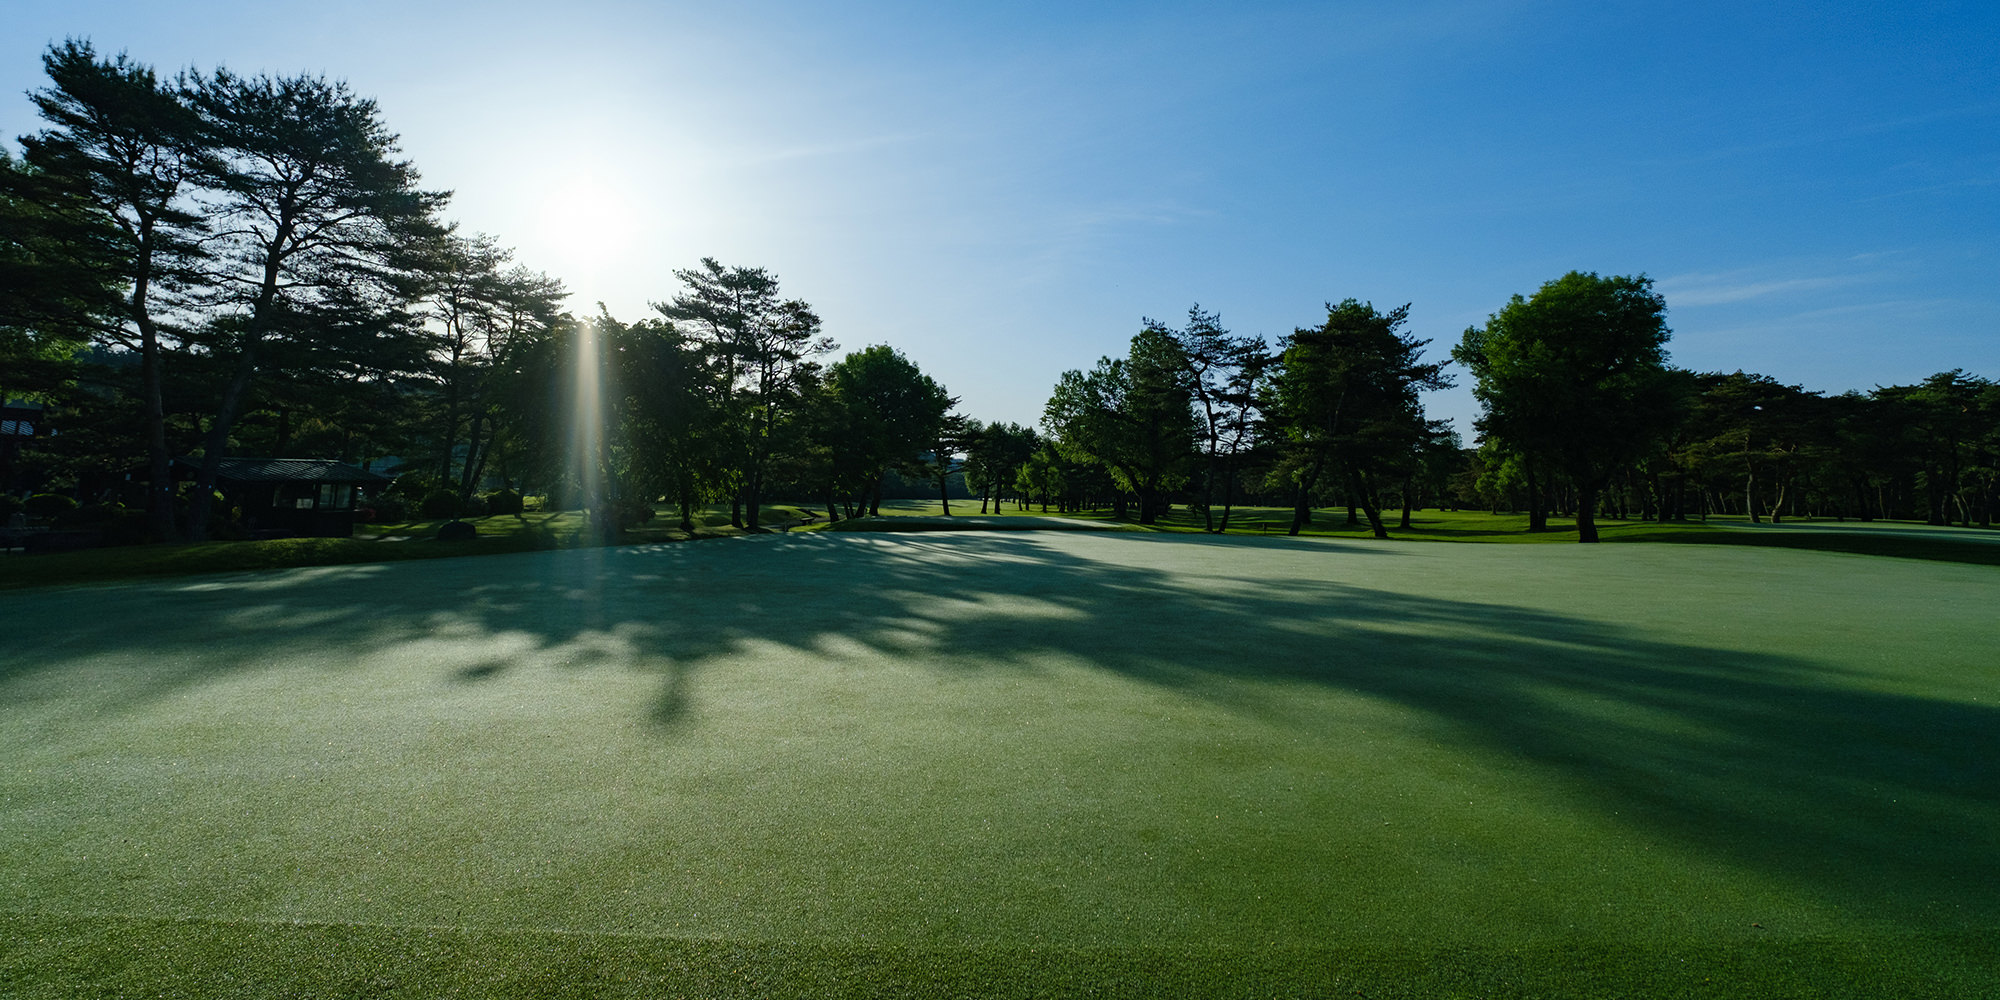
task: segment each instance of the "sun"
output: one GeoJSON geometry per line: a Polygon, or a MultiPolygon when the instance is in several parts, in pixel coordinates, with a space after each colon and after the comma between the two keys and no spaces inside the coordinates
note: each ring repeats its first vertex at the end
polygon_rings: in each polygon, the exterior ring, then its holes
{"type": "Polygon", "coordinates": [[[609,171],[583,169],[562,174],[544,188],[535,218],[534,248],[559,273],[587,274],[600,272],[629,256],[643,231],[641,199],[631,187],[609,171]]]}

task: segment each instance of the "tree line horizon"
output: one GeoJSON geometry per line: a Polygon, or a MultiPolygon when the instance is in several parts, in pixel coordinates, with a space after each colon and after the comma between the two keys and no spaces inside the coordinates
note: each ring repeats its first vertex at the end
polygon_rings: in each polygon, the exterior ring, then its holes
{"type": "Polygon", "coordinates": [[[1178,503],[1223,533],[1237,504],[1289,505],[1295,534],[1322,508],[1345,506],[1378,537],[1390,537],[1385,510],[1451,506],[1527,511],[1532,532],[1573,515],[1580,542],[1596,541],[1598,516],[1680,521],[1717,512],[1776,518],[1814,514],[1991,526],[2000,460],[2000,385],[1957,369],[1914,384],[1827,396],[1759,374],[1684,371],[1667,363],[1666,303],[1646,277],[1571,272],[1510,300],[1434,362],[1404,328],[1410,311],[1352,298],[1328,303],[1325,320],[1270,342],[1229,333],[1219,314],[1194,305],[1181,326],[1143,318],[1126,354],[1059,375],[1036,427],[978,420],[897,348],[879,343],[840,357],[809,302],[785,297],[770,271],[701,259],[645,320],[570,314],[562,281],[518,264],[494,236],[461,234],[442,215],[450,193],[425,189],[372,102],[325,78],[186,72],[171,79],[72,39],[43,54],[49,84],[29,96],[46,126],[0,157],[0,398],[32,398],[62,413],[64,434],[5,443],[0,469],[7,504],[25,479],[88,499],[145,483],[124,514],[137,540],[196,541],[230,533],[214,508],[217,469],[226,455],[404,459],[398,493],[473,501],[488,485],[556,494],[613,533],[668,504],[691,529],[696,508],[727,502],[734,523],[756,531],[766,500],[813,500],[834,519],[875,511],[897,482],[922,483],[949,505],[955,480],[996,509],[1002,498],[1063,511],[1105,507],[1149,525],[1178,503]],[[1419,393],[1453,385],[1449,362],[1469,373],[1480,408],[1476,449],[1424,412],[1419,393]],[[177,490],[170,463],[193,455],[195,481],[177,490]]]}

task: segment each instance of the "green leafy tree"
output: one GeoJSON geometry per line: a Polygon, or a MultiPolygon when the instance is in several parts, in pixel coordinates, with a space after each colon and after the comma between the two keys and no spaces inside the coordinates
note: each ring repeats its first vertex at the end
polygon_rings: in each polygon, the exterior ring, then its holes
{"type": "Polygon", "coordinates": [[[762,268],[726,267],[712,258],[703,258],[699,268],[674,271],[685,289],[667,303],[654,303],[654,308],[701,343],[718,358],[730,393],[727,403],[735,430],[742,488],[733,505],[732,522],[743,526],[745,505],[751,530],[759,528],[759,509],[782,428],[789,413],[804,406],[803,384],[813,371],[811,359],[836,349],[832,339],[822,335],[820,319],[804,301],[780,299],[777,278],[762,268]]]}
{"type": "Polygon", "coordinates": [[[1019,471],[1042,441],[1033,428],[1013,423],[994,422],[983,426],[969,437],[967,446],[966,475],[968,484],[981,498],[981,514],[986,513],[989,499],[994,513],[999,513],[1003,492],[1016,487],[1019,471]]]}
{"type": "MultiPolygon", "coordinates": [[[[1120,490],[1137,496],[1140,523],[1153,524],[1164,509],[1167,492],[1185,482],[1195,453],[1196,422],[1191,402],[1187,359],[1173,336],[1164,329],[1150,324],[1134,336],[1126,359],[1103,358],[1088,374],[1079,370],[1064,372],[1045,407],[1042,425],[1068,457],[1105,467],[1120,490]]],[[[1122,494],[1117,503],[1122,517],[1122,494]]]]}
{"type": "Polygon", "coordinates": [[[1389,537],[1382,521],[1377,479],[1388,473],[1403,479],[1415,474],[1420,452],[1435,434],[1424,418],[1418,392],[1451,385],[1440,364],[1421,361],[1423,342],[1402,332],[1409,305],[1382,314],[1370,304],[1351,299],[1327,307],[1328,317],[1320,327],[1298,329],[1283,341],[1272,376],[1273,415],[1297,454],[1294,515],[1290,533],[1295,535],[1310,519],[1310,498],[1326,478],[1337,477],[1352,502],[1363,508],[1375,538],[1389,537]]]}
{"type": "Polygon", "coordinates": [[[826,385],[836,405],[830,409],[838,422],[834,433],[838,467],[849,473],[848,490],[862,496],[870,514],[879,514],[882,481],[892,468],[913,468],[938,442],[948,413],[957,400],[898,351],[886,345],[874,345],[844,357],[826,368],[826,385]]]}
{"type": "Polygon", "coordinates": [[[1483,412],[1476,425],[1483,435],[1522,457],[1531,481],[1552,471],[1568,477],[1577,492],[1577,527],[1581,543],[1599,540],[1593,514],[1598,497],[1611,477],[1644,457],[1663,439],[1679,415],[1678,383],[1666,367],[1666,305],[1646,277],[1601,277],[1593,273],[1571,272],[1524,298],[1517,295],[1482,327],[1468,329],[1452,356],[1471,370],[1483,412]]]}
{"type": "Polygon", "coordinates": [[[1186,326],[1175,330],[1148,319],[1146,325],[1163,329],[1178,342],[1188,367],[1188,384],[1198,420],[1196,427],[1203,463],[1201,511],[1207,531],[1226,532],[1238,462],[1254,442],[1257,419],[1258,385],[1271,361],[1269,348],[1261,337],[1234,337],[1223,327],[1218,313],[1202,310],[1198,304],[1190,308],[1186,326]],[[1224,508],[1219,522],[1214,512],[1216,491],[1221,490],[1224,508]]]}

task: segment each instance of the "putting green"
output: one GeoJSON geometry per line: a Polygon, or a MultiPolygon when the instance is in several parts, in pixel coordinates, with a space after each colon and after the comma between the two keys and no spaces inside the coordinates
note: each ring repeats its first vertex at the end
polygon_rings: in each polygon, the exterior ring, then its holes
{"type": "Polygon", "coordinates": [[[164,926],[411,928],[512,940],[541,934],[718,946],[975,954],[1042,949],[1261,956],[1307,953],[1337,981],[1340,952],[1459,957],[1643,953],[1660,962],[1811,944],[1857,950],[1856,967],[1900,977],[1908,941],[1943,941],[1924,955],[1973,954],[1940,990],[1977,982],[2000,920],[2000,641],[1992,630],[2000,570],[1797,551],[1687,546],[1465,546],[1121,534],[1007,533],[770,536],[643,548],[560,551],[9,594],[0,608],[0,911],[55,944],[0,955],[30,985],[111,974],[59,967],[53,948],[94,939],[105,955],[164,926]]]}

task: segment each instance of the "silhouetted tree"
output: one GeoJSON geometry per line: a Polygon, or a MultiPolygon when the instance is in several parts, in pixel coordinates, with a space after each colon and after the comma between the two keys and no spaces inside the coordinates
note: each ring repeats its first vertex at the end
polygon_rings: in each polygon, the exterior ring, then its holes
{"type": "Polygon", "coordinates": [[[71,40],[51,47],[42,58],[51,84],[30,97],[49,128],[22,139],[26,160],[40,172],[50,195],[42,202],[64,225],[68,259],[107,261],[124,290],[115,318],[94,327],[99,340],[135,351],[140,359],[140,387],[150,482],[147,505],[151,533],[164,540],[175,536],[165,405],[165,351],[176,343],[177,333],[171,319],[205,254],[203,219],[189,199],[204,141],[199,120],[180,89],[162,84],[151,69],[120,56],[101,60],[88,42],[71,40]]]}
{"type": "Polygon", "coordinates": [[[447,195],[421,189],[414,166],[397,158],[396,136],[381,123],[375,102],[355,96],[345,84],[320,77],[245,77],[222,70],[194,84],[193,101],[203,119],[206,183],[217,192],[209,206],[218,243],[214,304],[221,317],[202,331],[203,349],[230,362],[233,370],[211,417],[190,504],[189,535],[200,540],[206,533],[215,478],[248,391],[274,341],[322,337],[335,330],[352,334],[360,343],[389,343],[411,328],[407,315],[417,292],[418,261],[410,251],[438,231],[434,217],[447,195]]]}

